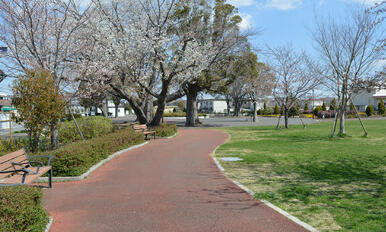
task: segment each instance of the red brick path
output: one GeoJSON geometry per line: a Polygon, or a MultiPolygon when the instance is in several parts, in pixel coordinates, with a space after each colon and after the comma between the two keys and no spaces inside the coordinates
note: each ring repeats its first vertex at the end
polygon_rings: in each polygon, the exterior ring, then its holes
{"type": "Polygon", "coordinates": [[[50,232],[115,231],[119,232],[130,231],[196,231],[200,232],[209,231],[287,231],[305,231],[304,229],[251,197],[223,176],[209,156],[218,145],[224,142],[227,136],[221,132],[197,129],[180,130],[178,137],[171,139],[158,139],[145,146],[128,152],[109,162],[97,170],[85,180],[77,182],[54,183],[53,189],[46,189],[44,193],[44,205],[55,220],[50,232]]]}

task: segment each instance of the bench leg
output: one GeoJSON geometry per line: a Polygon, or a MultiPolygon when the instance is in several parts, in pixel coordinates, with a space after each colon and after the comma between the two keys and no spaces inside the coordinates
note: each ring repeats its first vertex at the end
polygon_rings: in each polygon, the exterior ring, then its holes
{"type": "Polygon", "coordinates": [[[48,185],[49,183],[49,188],[52,188],[52,167],[49,172],[49,178],[48,185]]]}

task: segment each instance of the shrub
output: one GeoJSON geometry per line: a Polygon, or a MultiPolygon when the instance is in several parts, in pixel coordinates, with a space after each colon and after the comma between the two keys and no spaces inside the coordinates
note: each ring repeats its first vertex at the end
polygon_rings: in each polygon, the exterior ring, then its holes
{"type": "Polygon", "coordinates": [[[49,220],[46,212],[41,204],[42,195],[42,191],[40,188],[23,186],[19,186],[15,187],[0,187],[0,231],[24,232],[27,231],[44,231],[45,228],[49,220]]]}
{"type": "MultiPolygon", "coordinates": [[[[164,113],[164,117],[186,117],[186,113],[185,111],[183,112],[170,112],[164,113]]],[[[207,116],[207,114],[203,113],[199,113],[198,116],[207,116]]]]}
{"type": "Polygon", "coordinates": [[[266,107],[267,108],[263,109],[263,113],[262,111],[263,115],[269,115],[273,114],[274,110],[272,108],[266,107]]]}
{"type": "Polygon", "coordinates": [[[155,130],[156,131],[156,135],[160,137],[167,137],[172,136],[177,133],[177,129],[178,129],[176,125],[174,124],[164,123],[159,126],[153,127],[152,126],[151,130],[155,130]]]}
{"type": "Polygon", "coordinates": [[[186,117],[186,112],[166,112],[168,113],[164,113],[164,117],[186,117]]]}
{"type": "Polygon", "coordinates": [[[378,114],[381,115],[385,114],[385,108],[383,99],[380,99],[380,102],[378,104],[378,114]]]}
{"type": "Polygon", "coordinates": [[[373,106],[371,104],[367,106],[366,111],[367,116],[372,116],[374,112],[373,106]]]}
{"type": "Polygon", "coordinates": [[[322,111],[322,107],[320,106],[316,106],[314,110],[313,111],[314,115],[317,116],[319,111],[322,111]]]}
{"type": "Polygon", "coordinates": [[[55,158],[52,163],[54,176],[78,176],[86,172],[91,167],[100,161],[106,158],[113,153],[144,141],[143,134],[134,132],[131,128],[121,130],[87,140],[74,142],[63,146],[56,150],[50,152],[55,158]]]}
{"type": "MultiPolygon", "coordinates": [[[[113,131],[113,124],[111,119],[104,117],[98,116],[93,117],[83,117],[76,120],[85,138],[88,139],[107,134],[113,131]]],[[[76,141],[81,139],[77,129],[73,121],[67,121],[62,123],[59,129],[59,141],[64,144],[76,141]]]]}
{"type": "Polygon", "coordinates": [[[335,111],[329,110],[327,111],[319,111],[317,116],[320,118],[331,118],[335,117],[335,111]]]}
{"type": "Polygon", "coordinates": [[[258,110],[257,111],[258,116],[259,115],[263,115],[263,111],[264,110],[260,109],[258,110]]]}
{"type": "Polygon", "coordinates": [[[0,152],[3,153],[8,153],[24,148],[28,147],[28,139],[24,138],[20,138],[14,139],[13,140],[11,143],[10,140],[2,140],[0,137],[0,152]]]}
{"type": "Polygon", "coordinates": [[[314,114],[314,110],[305,110],[304,109],[303,114],[314,114]]]}
{"type": "Polygon", "coordinates": [[[299,106],[297,105],[295,106],[294,106],[290,108],[288,114],[289,114],[289,118],[290,117],[298,116],[300,114],[300,110],[301,110],[299,106]]]}

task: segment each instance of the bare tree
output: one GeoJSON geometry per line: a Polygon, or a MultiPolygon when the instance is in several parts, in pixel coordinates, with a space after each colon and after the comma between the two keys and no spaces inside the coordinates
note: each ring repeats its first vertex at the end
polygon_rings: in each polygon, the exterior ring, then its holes
{"type": "Polygon", "coordinates": [[[364,83],[373,84],[379,82],[375,79],[376,75],[369,75],[376,67],[377,62],[381,59],[385,48],[382,40],[378,39],[382,37],[383,31],[379,31],[381,24],[377,20],[375,15],[369,14],[362,10],[351,12],[351,15],[342,22],[337,22],[336,19],[330,18],[326,20],[321,20],[317,19],[315,31],[313,33],[313,38],[316,44],[322,59],[326,71],[319,71],[324,76],[323,83],[331,89],[337,95],[339,104],[333,125],[331,131],[331,136],[334,136],[338,119],[340,120],[339,129],[339,135],[345,134],[345,112],[352,93],[355,89],[362,88],[364,83]]]}
{"type": "Polygon", "coordinates": [[[291,45],[287,44],[287,45],[275,48],[268,47],[267,55],[270,57],[270,66],[276,78],[276,82],[274,87],[273,94],[276,102],[283,110],[285,122],[285,128],[288,128],[289,109],[296,104],[298,99],[305,97],[313,88],[319,84],[318,78],[316,78],[310,67],[312,67],[311,62],[304,52],[299,53],[294,50],[291,45]]]}
{"type": "Polygon", "coordinates": [[[247,90],[249,93],[249,98],[253,104],[254,111],[253,116],[253,122],[257,122],[257,103],[259,99],[265,98],[273,93],[272,92],[272,91],[275,84],[275,77],[270,67],[264,64],[264,63],[259,62],[257,65],[258,76],[255,78],[248,79],[248,83],[247,90]]]}

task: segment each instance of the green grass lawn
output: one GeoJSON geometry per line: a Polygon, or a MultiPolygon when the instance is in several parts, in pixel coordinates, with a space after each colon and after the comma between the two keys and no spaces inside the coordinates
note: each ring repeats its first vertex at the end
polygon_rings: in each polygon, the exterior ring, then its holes
{"type": "Polygon", "coordinates": [[[386,120],[364,121],[369,133],[369,137],[365,138],[358,121],[347,121],[347,138],[328,138],[332,122],[311,125],[305,130],[298,126],[294,126],[288,130],[277,130],[273,127],[252,127],[228,128],[220,129],[231,135],[231,139],[216,151],[216,157],[239,157],[245,160],[234,162],[221,162],[230,177],[237,180],[255,192],[258,199],[264,199],[269,201],[322,231],[385,231],[386,225],[386,195],[385,190],[386,172],[386,120]]]}

